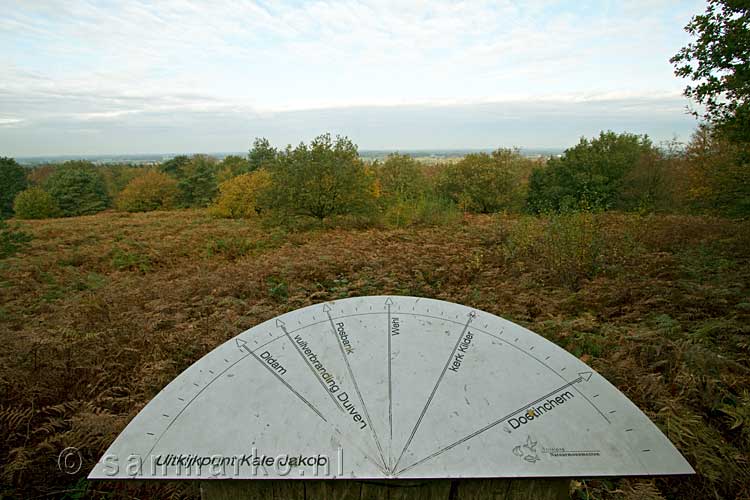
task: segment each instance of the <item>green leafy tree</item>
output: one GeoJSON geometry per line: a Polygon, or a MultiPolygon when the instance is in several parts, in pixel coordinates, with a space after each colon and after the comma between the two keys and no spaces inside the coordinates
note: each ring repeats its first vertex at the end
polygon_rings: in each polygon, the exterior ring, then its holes
{"type": "Polygon", "coordinates": [[[176,178],[181,177],[185,168],[190,162],[190,158],[185,155],[178,155],[164,162],[160,165],[160,169],[162,172],[172,176],[176,178]]]}
{"type": "Polygon", "coordinates": [[[491,154],[483,153],[468,154],[458,162],[445,166],[438,176],[437,185],[438,191],[458,204],[460,208],[466,211],[481,213],[488,213],[521,208],[523,197],[523,181],[532,164],[530,160],[523,158],[518,150],[500,148],[491,154]]]}
{"type": "Polygon", "coordinates": [[[229,155],[220,162],[217,168],[218,171],[217,178],[220,183],[238,176],[250,172],[250,163],[248,159],[235,155],[229,155]]]}
{"type": "Polygon", "coordinates": [[[54,197],[46,191],[39,187],[31,187],[19,193],[16,197],[14,203],[14,209],[16,216],[21,219],[40,219],[58,217],[61,213],[60,209],[54,197]]]}
{"type": "Polygon", "coordinates": [[[427,186],[427,181],[419,163],[412,156],[395,153],[388,156],[382,164],[378,163],[372,166],[376,177],[376,194],[379,200],[384,203],[389,203],[395,200],[401,201],[416,200],[423,194],[427,186]]]}
{"type": "Polygon", "coordinates": [[[126,164],[112,164],[98,167],[98,170],[102,176],[109,199],[116,199],[121,192],[131,180],[143,174],[145,170],[143,167],[126,164]]]}
{"type": "Polygon", "coordinates": [[[4,157],[0,157],[0,217],[6,217],[12,215],[13,211],[13,203],[16,195],[27,187],[26,170],[12,158],[4,157]]]}
{"type": "Polygon", "coordinates": [[[218,191],[217,170],[217,162],[215,158],[205,155],[194,155],[186,165],[182,167],[181,172],[178,177],[178,185],[180,192],[180,202],[182,206],[189,207],[205,207],[212,203],[216,196],[218,191]]]}
{"type": "Polygon", "coordinates": [[[750,142],[750,4],[745,0],[708,0],[706,11],[693,17],[684,29],[696,39],[684,47],[669,60],[675,67],[675,74],[680,77],[687,78],[695,82],[685,88],[685,95],[705,107],[705,112],[694,112],[717,127],[735,141],[750,142]]]}
{"type": "Polygon", "coordinates": [[[148,171],[133,179],[124,187],[117,200],[117,208],[129,212],[143,212],[157,210],[166,210],[174,207],[179,194],[178,184],[176,180],[164,173],[155,171],[148,171]]]}
{"type": "Polygon", "coordinates": [[[434,180],[426,175],[427,168],[411,156],[396,153],[388,156],[383,163],[376,160],[370,167],[375,177],[374,194],[380,210],[380,221],[389,227],[407,227],[417,225],[442,225],[450,223],[460,218],[460,213],[453,202],[436,192],[434,180]]]}
{"type": "Polygon", "coordinates": [[[277,149],[271,146],[270,142],[265,138],[255,138],[253,145],[248,154],[249,167],[249,171],[254,171],[266,167],[275,162],[278,157],[279,153],[277,149]]]}
{"type": "Polygon", "coordinates": [[[619,134],[609,131],[600,133],[599,137],[589,140],[583,137],[576,146],[565,151],[561,158],[551,158],[545,166],[534,169],[529,179],[527,203],[529,209],[534,212],[586,209],[605,209],[616,208],[622,204],[626,175],[638,165],[656,153],[655,148],[648,137],[625,133],[619,134]]]}
{"type": "Polygon", "coordinates": [[[13,203],[16,196],[27,187],[26,172],[13,158],[4,157],[0,157],[0,259],[8,257],[17,252],[22,246],[32,239],[28,234],[8,225],[4,219],[13,214],[13,203]]]}
{"type": "Polygon", "coordinates": [[[359,157],[357,147],[348,138],[337,136],[334,141],[329,134],[323,134],[312,140],[309,146],[303,143],[292,149],[290,145],[268,168],[271,174],[272,183],[267,193],[269,205],[288,214],[309,216],[321,219],[335,215],[365,213],[373,207],[374,198],[373,185],[374,180],[359,157]]]}
{"type": "Polygon", "coordinates": [[[64,164],[45,180],[44,186],[45,190],[54,197],[63,215],[68,216],[86,215],[96,213],[107,208],[109,202],[102,176],[92,167],[83,162],[70,162],[64,164]]]}

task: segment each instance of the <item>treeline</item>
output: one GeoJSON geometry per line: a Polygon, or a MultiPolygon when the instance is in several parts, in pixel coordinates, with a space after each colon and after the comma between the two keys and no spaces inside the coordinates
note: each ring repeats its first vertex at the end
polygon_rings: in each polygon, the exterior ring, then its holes
{"type": "Polygon", "coordinates": [[[562,156],[538,160],[523,157],[517,149],[499,149],[491,153],[473,153],[451,164],[422,164],[408,155],[392,154],[384,160],[366,164],[359,156],[357,148],[348,138],[325,134],[292,148],[276,149],[265,139],[256,139],[246,157],[229,156],[220,161],[207,155],[178,156],[154,168],[125,165],[96,166],[84,160],[27,169],[20,166],[11,158],[0,158],[1,206],[3,215],[29,219],[92,214],[108,208],[131,212],[206,207],[216,216],[235,218],[269,217],[283,222],[302,217],[324,220],[333,217],[355,217],[400,225],[428,222],[463,211],[476,213],[519,212],[539,213],[589,210],[710,213],[734,217],[750,215],[750,182],[747,174],[748,148],[725,140],[706,127],[700,127],[687,145],[671,144],[656,146],[647,136],[625,133],[603,132],[566,150],[562,156]]]}

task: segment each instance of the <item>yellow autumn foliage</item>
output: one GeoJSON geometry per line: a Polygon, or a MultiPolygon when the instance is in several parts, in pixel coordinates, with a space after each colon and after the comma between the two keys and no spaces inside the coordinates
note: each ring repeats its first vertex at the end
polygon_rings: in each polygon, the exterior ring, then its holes
{"type": "Polygon", "coordinates": [[[259,200],[260,194],[271,185],[271,177],[267,170],[262,169],[238,176],[222,182],[219,186],[219,195],[214,205],[210,207],[210,213],[215,216],[225,218],[249,218],[257,216],[261,211],[259,200]]]}
{"type": "Polygon", "coordinates": [[[157,210],[167,210],[175,207],[177,198],[179,192],[176,180],[163,173],[155,171],[148,171],[132,179],[120,193],[117,199],[117,209],[129,212],[143,212],[157,210]]]}

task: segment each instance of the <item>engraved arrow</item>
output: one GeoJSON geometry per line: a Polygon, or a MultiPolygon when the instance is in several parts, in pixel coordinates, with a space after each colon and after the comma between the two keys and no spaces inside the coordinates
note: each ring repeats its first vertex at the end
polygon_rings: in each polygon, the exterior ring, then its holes
{"type": "Polygon", "coordinates": [[[265,368],[281,382],[285,386],[292,392],[304,403],[318,415],[323,421],[327,421],[317,408],[298,392],[274,370],[269,366],[249,348],[248,343],[244,340],[236,337],[235,342],[238,348],[245,351],[252,356],[265,368]]]}
{"type": "Polygon", "coordinates": [[[276,327],[280,328],[284,333],[286,337],[293,346],[311,372],[314,378],[328,395],[334,404],[340,411],[344,411],[340,404],[340,403],[326,386],[324,382],[319,376],[315,369],[296,343],[291,337],[287,329],[285,324],[281,319],[277,318],[276,321],[276,327]]]}
{"type": "MultiPolygon", "coordinates": [[[[276,320],[276,326],[283,331],[286,337],[292,344],[310,370],[313,376],[313,378],[317,380],[323,389],[329,396],[338,410],[343,411],[344,410],[340,403],[328,389],[322,379],[318,375],[314,368],[297,344],[292,338],[286,327],[285,322],[278,317],[276,320]]],[[[382,467],[384,464],[379,463],[376,459],[372,458],[368,452],[363,449],[355,442],[354,444],[363,454],[370,461],[383,472],[387,472],[382,467]]],[[[338,434],[343,436],[343,433],[334,425],[334,429],[338,434]]]]}
{"type": "Polygon", "coordinates": [[[521,407],[497,420],[474,432],[441,449],[422,459],[398,471],[398,475],[429,460],[467,441],[507,420],[540,402],[565,389],[578,383],[590,380],[594,372],[579,372],[577,378],[561,386],[539,398],[521,407]]]}
{"type": "Polygon", "coordinates": [[[381,444],[374,427],[373,427],[367,406],[362,395],[350,364],[341,339],[337,332],[330,313],[331,309],[327,303],[322,307],[327,316],[334,336],[344,361],[351,380],[354,386],[355,390],[364,412],[366,420],[376,444],[383,466],[388,468],[384,455],[381,444]]]}
{"type": "Polygon", "coordinates": [[[388,398],[389,404],[388,408],[389,424],[390,437],[389,444],[389,460],[388,467],[391,467],[392,453],[393,428],[392,401],[392,350],[391,317],[391,306],[393,305],[393,301],[389,296],[385,302],[387,310],[387,327],[386,331],[387,335],[388,361],[387,366],[388,388],[388,398]]]}
{"type": "Polygon", "coordinates": [[[420,415],[409,437],[400,454],[398,459],[392,469],[392,473],[395,470],[412,441],[432,401],[443,378],[453,358],[461,340],[462,340],[470,324],[476,316],[476,312],[472,310],[472,311],[468,313],[468,319],[461,332],[451,353],[446,362],[420,415]]]}

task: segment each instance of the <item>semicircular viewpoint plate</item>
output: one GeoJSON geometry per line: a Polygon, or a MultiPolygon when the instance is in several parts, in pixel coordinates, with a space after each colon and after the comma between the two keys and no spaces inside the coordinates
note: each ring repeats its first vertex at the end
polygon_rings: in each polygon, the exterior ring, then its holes
{"type": "Polygon", "coordinates": [[[688,474],[694,470],[656,426],[628,399],[601,376],[566,351],[525,328],[488,313],[452,303],[424,298],[375,296],[346,299],[292,311],[247,330],[197,361],[167,386],[133,419],[90,473],[89,479],[344,478],[575,477],[688,474]]]}

